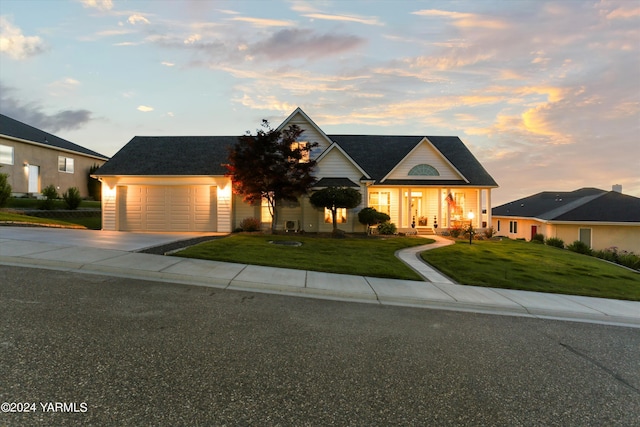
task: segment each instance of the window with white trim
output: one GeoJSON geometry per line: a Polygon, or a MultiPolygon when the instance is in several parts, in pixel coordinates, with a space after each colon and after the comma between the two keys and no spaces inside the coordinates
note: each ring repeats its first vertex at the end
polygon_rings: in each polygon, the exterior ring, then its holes
{"type": "Polygon", "coordinates": [[[513,234],[517,234],[517,225],[518,225],[517,221],[510,221],[510,223],[509,232],[513,234]]]}
{"type": "Polygon", "coordinates": [[[369,192],[369,202],[368,206],[375,209],[377,212],[381,212],[390,215],[390,192],[383,191],[379,192],[375,191],[373,192],[369,192]]]}
{"type": "Polygon", "coordinates": [[[12,146],[0,145],[0,163],[2,164],[13,165],[14,163],[14,147],[12,146]]]}
{"type": "Polygon", "coordinates": [[[408,173],[409,176],[440,176],[438,170],[434,167],[428,164],[418,164],[410,169],[408,173]]]}
{"type": "MultiPolygon", "coordinates": [[[[338,224],[347,222],[347,209],[345,208],[338,208],[337,210],[336,221],[338,224]]],[[[327,223],[332,223],[332,213],[330,209],[325,208],[324,213],[324,222],[327,223]]]]}
{"type": "Polygon", "coordinates": [[[59,172],[72,173],[74,173],[74,160],[75,159],[62,156],[58,156],[58,168],[59,172]]]}
{"type": "MultiPolygon", "coordinates": [[[[305,141],[298,141],[300,142],[296,142],[292,143],[291,149],[293,150],[300,149],[305,149],[307,148],[309,143],[305,141]]],[[[302,152],[302,156],[300,160],[301,163],[305,163],[309,162],[310,158],[309,159],[310,153],[307,149],[307,151],[302,152]]]]}

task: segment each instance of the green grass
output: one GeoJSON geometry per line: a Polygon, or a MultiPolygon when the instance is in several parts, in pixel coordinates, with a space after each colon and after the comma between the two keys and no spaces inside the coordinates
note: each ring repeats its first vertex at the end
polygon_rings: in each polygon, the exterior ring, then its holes
{"type": "MultiPolygon", "coordinates": [[[[80,219],[74,219],[73,222],[69,221],[64,221],[48,218],[43,218],[11,213],[4,212],[0,212],[0,221],[8,221],[29,223],[45,225],[54,225],[71,227],[78,226],[87,227],[80,223],[81,222],[76,223],[76,221],[80,219]]],[[[92,218],[81,218],[83,220],[90,219],[92,218]]],[[[101,218],[96,218],[99,220],[101,218]]]]}
{"type": "MultiPolygon", "coordinates": [[[[41,200],[30,198],[18,198],[12,197],[8,199],[6,207],[8,208],[21,209],[40,209],[41,200]]],[[[101,201],[86,200],[82,200],[82,201],[79,207],[82,208],[86,208],[101,209],[101,201]]],[[[53,202],[54,209],[67,209],[64,200],[60,199],[53,202]]]]}
{"type": "Polygon", "coordinates": [[[431,243],[433,240],[415,237],[369,238],[350,237],[337,239],[320,237],[273,235],[249,235],[239,234],[200,244],[176,253],[177,256],[240,263],[346,274],[363,275],[375,277],[422,280],[420,276],[394,256],[395,251],[403,248],[431,243]],[[293,240],[302,242],[302,246],[296,247],[273,244],[268,242],[278,240],[293,240]]]}
{"type": "Polygon", "coordinates": [[[582,255],[568,251],[539,244],[505,239],[501,241],[475,241],[472,245],[462,242],[422,253],[422,258],[435,267],[461,284],[470,285],[578,295],[640,301],[640,274],[586,255],[582,255]]]}

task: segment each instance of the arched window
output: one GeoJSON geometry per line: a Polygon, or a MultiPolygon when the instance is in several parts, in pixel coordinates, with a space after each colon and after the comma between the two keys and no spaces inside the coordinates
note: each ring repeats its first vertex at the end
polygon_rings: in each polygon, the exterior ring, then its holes
{"type": "Polygon", "coordinates": [[[407,175],[414,176],[438,176],[440,175],[437,169],[430,165],[426,164],[419,164],[410,169],[407,175]]]}

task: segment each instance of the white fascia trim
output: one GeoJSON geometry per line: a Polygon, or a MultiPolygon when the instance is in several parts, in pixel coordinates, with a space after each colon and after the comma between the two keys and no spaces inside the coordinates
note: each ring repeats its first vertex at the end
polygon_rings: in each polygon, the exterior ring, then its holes
{"type": "Polygon", "coordinates": [[[32,141],[14,137],[8,135],[0,134],[0,137],[22,143],[25,143],[33,145],[38,146],[52,150],[57,151],[68,153],[72,153],[73,154],[105,161],[109,160],[109,158],[92,155],[58,147],[48,144],[40,143],[32,141]]]}
{"type": "Polygon", "coordinates": [[[427,137],[423,137],[423,139],[419,141],[413,149],[402,159],[392,169],[381,181],[381,183],[385,181],[400,165],[402,163],[410,156],[411,156],[414,151],[417,150],[420,145],[424,142],[426,142],[436,151],[443,161],[449,165],[466,183],[469,183],[468,179],[439,151],[427,137]]]}
{"type": "Polygon", "coordinates": [[[591,226],[623,226],[640,227],[640,222],[612,222],[580,221],[563,221],[547,220],[534,217],[510,216],[494,215],[491,217],[495,219],[516,220],[523,220],[534,221],[545,224],[554,225],[568,225],[591,226]]]}
{"type": "Polygon", "coordinates": [[[307,120],[316,131],[330,144],[334,143],[315,123],[299,106],[278,126],[279,127],[275,130],[282,131],[285,127],[292,119],[297,113],[301,114],[305,120],[307,120]]]}

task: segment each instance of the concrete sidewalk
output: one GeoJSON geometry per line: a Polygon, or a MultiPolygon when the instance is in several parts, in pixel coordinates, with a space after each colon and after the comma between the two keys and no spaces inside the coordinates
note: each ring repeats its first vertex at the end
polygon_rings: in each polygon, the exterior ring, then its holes
{"type": "MultiPolygon", "coordinates": [[[[236,290],[271,293],[327,299],[439,309],[569,320],[626,326],[640,328],[640,302],[626,301],[458,285],[430,267],[418,258],[419,252],[451,243],[446,239],[438,238],[435,244],[400,250],[396,255],[429,281],[424,282],[316,272],[154,255],[133,252],[153,239],[147,234],[137,243],[128,240],[123,246],[114,243],[108,246],[120,248],[99,248],[105,232],[97,231],[87,234],[85,230],[64,230],[79,238],[69,240],[54,234],[45,237],[32,229],[29,233],[8,229],[13,227],[1,227],[0,232],[0,264],[99,274],[136,279],[161,281],[236,290]],[[72,232],[85,232],[82,238],[72,232]],[[120,249],[124,247],[137,249],[120,249]]],[[[188,238],[194,235],[160,235],[156,240],[188,238]]]]}

